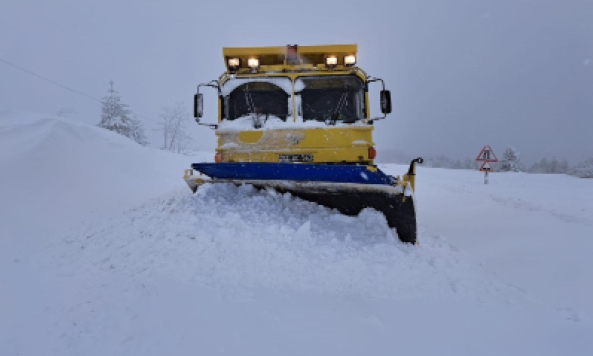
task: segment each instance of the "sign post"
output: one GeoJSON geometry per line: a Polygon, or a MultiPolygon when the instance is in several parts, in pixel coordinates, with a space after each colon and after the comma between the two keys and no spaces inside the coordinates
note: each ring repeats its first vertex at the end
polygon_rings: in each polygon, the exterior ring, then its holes
{"type": "Polygon", "coordinates": [[[489,145],[486,145],[481,151],[475,161],[482,162],[483,163],[479,170],[480,171],[485,173],[484,180],[484,184],[488,184],[489,180],[488,181],[488,176],[489,172],[493,172],[493,168],[490,162],[498,162],[498,160],[492,149],[489,145]]]}

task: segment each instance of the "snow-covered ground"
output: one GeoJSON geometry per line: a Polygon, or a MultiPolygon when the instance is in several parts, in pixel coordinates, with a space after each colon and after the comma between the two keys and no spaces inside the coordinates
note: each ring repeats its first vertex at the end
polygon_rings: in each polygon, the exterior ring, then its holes
{"type": "MultiPolygon", "coordinates": [[[[209,186],[192,195],[180,177],[191,162],[211,160],[212,153],[181,156],[139,146],[125,138],[101,129],[46,115],[8,112],[0,114],[0,355],[263,355],[360,354],[467,355],[591,355],[593,348],[593,181],[560,175],[493,174],[487,186],[479,172],[419,168],[417,186],[421,246],[401,245],[380,214],[369,210],[354,218],[284,195],[235,186],[209,186]]],[[[403,174],[405,166],[383,165],[385,172],[403,174]]]]}

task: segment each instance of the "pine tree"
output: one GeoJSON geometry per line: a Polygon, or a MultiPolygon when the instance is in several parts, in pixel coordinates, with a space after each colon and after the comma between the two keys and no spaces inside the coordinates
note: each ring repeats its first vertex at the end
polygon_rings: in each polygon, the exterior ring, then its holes
{"type": "Polygon", "coordinates": [[[118,133],[132,139],[143,146],[147,144],[142,124],[135,118],[131,117],[131,111],[126,104],[122,103],[119,94],[113,87],[114,82],[110,81],[109,95],[102,99],[102,111],[101,120],[98,126],[118,133]]]}
{"type": "Polygon", "coordinates": [[[518,158],[519,154],[513,147],[509,147],[504,151],[500,166],[500,171],[508,171],[519,172],[519,160],[518,158]]]}

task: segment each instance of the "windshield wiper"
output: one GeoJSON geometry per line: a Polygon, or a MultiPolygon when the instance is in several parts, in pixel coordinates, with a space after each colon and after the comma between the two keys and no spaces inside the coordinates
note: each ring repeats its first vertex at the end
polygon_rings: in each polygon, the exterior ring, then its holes
{"type": "Polygon", "coordinates": [[[329,123],[325,123],[332,126],[334,126],[335,125],[338,119],[340,110],[341,110],[346,102],[346,100],[347,92],[343,92],[333,113],[330,118],[329,123]]]}
{"type": "MultiPolygon", "coordinates": [[[[254,128],[257,129],[261,128],[263,126],[260,117],[261,114],[257,113],[256,110],[251,94],[248,88],[248,83],[245,87],[245,92],[244,90],[246,103],[248,107],[249,113],[251,115],[253,123],[254,128]]],[[[265,119],[264,124],[267,120],[267,114],[265,119]]]]}

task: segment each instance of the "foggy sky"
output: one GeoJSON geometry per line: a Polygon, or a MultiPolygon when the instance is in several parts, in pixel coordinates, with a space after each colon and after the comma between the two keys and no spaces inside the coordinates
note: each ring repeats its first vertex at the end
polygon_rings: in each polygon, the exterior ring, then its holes
{"type": "MultiPolygon", "coordinates": [[[[377,149],[395,149],[411,155],[446,155],[454,158],[475,157],[484,144],[490,144],[499,157],[506,146],[515,146],[527,162],[554,155],[575,162],[593,155],[593,0],[539,1],[515,0],[303,1],[116,1],[0,0],[0,58],[13,63],[98,99],[106,95],[112,78],[124,101],[143,120],[154,147],[160,144],[155,128],[161,107],[185,101],[189,109],[197,84],[217,78],[224,70],[222,46],[268,46],[357,43],[359,47],[358,65],[370,74],[384,79],[393,96],[394,113],[374,126],[377,149]]],[[[0,109],[16,109],[55,113],[61,108],[74,108],[78,120],[93,124],[100,121],[100,103],[65,90],[0,62],[0,109]]],[[[195,125],[192,120],[189,124],[197,148],[213,151],[215,143],[212,130],[195,125]]],[[[205,114],[215,119],[216,103],[212,95],[205,114]]],[[[378,115],[378,93],[372,92],[374,114],[378,115]]]]}

